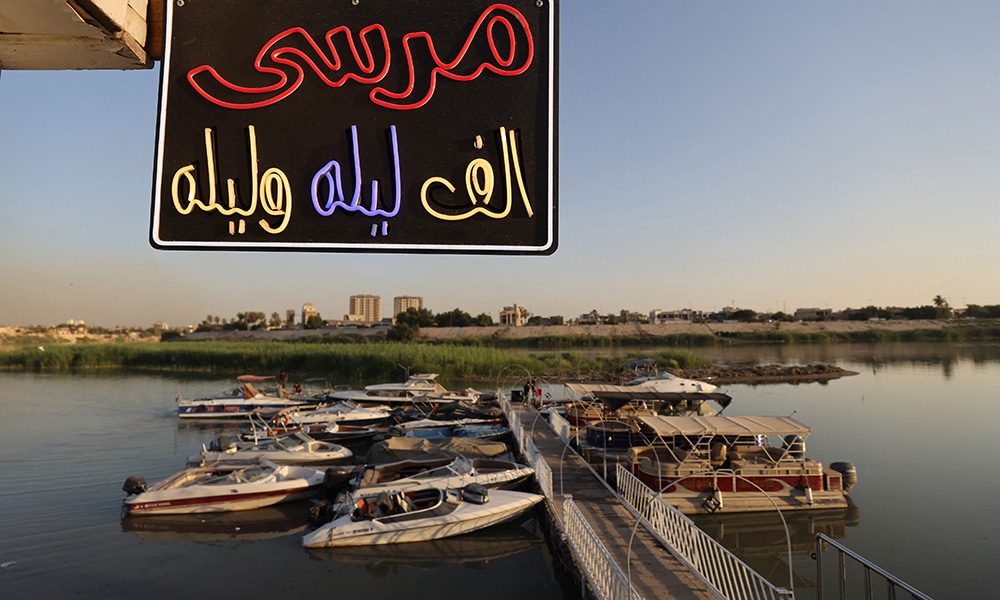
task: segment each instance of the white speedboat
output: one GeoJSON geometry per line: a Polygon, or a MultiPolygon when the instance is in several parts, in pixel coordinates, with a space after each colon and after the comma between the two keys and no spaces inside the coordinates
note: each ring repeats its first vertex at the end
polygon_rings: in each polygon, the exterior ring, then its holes
{"type": "Polygon", "coordinates": [[[828,467],[805,456],[805,441],[812,430],[790,417],[757,416],[727,417],[716,416],[684,417],[655,415],[635,418],[653,445],[629,448],[628,467],[635,476],[685,514],[768,511],[839,508],[848,508],[848,493],[857,480],[856,468],[851,463],[835,462],[828,467]]]}
{"type": "Polygon", "coordinates": [[[544,496],[529,493],[503,490],[487,490],[483,487],[473,485],[459,490],[451,489],[427,488],[407,494],[401,493],[394,496],[383,494],[372,504],[360,498],[348,513],[339,516],[302,537],[302,545],[307,548],[378,545],[426,541],[456,536],[515,519],[543,500],[544,496]]]}
{"type": "Polygon", "coordinates": [[[514,488],[532,476],[535,470],[528,466],[505,460],[482,458],[473,459],[461,456],[453,458],[407,460],[378,465],[364,465],[350,483],[353,487],[368,496],[376,495],[384,491],[395,492],[427,487],[450,488],[461,488],[474,482],[491,489],[514,488]]]}
{"type": "Polygon", "coordinates": [[[325,483],[325,471],[308,467],[284,465],[263,461],[257,464],[238,467],[188,468],[147,487],[143,476],[130,476],[122,488],[127,493],[122,510],[129,515],[180,514],[250,510],[310,496],[325,483]]]}
{"type": "Polygon", "coordinates": [[[241,442],[227,436],[221,436],[212,442],[208,447],[204,447],[201,454],[189,457],[187,466],[214,466],[222,464],[247,464],[256,463],[263,459],[279,464],[308,465],[333,465],[349,461],[353,456],[353,452],[344,446],[331,442],[317,440],[302,432],[295,432],[255,442],[241,442]]]}
{"type": "Polygon", "coordinates": [[[358,426],[378,426],[387,424],[392,418],[392,410],[387,406],[361,406],[352,401],[343,400],[335,403],[319,407],[314,410],[289,410],[283,411],[272,419],[272,425],[295,425],[335,424],[358,426]]]}
{"type": "Polygon", "coordinates": [[[244,375],[236,378],[241,383],[237,388],[209,398],[183,399],[178,391],[176,396],[178,416],[182,418],[194,418],[211,419],[243,417],[256,412],[275,412],[286,409],[312,407],[320,401],[308,395],[294,394],[278,387],[271,393],[259,390],[254,384],[259,384],[274,377],[244,375]]]}
{"type": "Polygon", "coordinates": [[[460,391],[450,391],[436,381],[438,374],[418,374],[410,376],[405,382],[374,384],[366,386],[362,389],[344,390],[331,393],[328,397],[332,400],[348,400],[356,402],[368,402],[396,404],[407,404],[415,402],[428,403],[447,403],[459,401],[474,403],[479,400],[481,393],[471,388],[460,391]]]}

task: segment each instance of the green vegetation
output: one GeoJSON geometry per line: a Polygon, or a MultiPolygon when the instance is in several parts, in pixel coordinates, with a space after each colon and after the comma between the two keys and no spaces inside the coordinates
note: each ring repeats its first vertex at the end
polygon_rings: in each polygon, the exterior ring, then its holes
{"type": "MultiPolygon", "coordinates": [[[[402,367],[412,372],[437,372],[447,379],[493,377],[512,366],[519,366],[532,373],[563,373],[613,370],[622,362],[638,356],[616,359],[605,357],[589,358],[574,352],[565,352],[555,356],[518,355],[502,349],[448,344],[401,343],[245,342],[182,342],[171,341],[154,344],[77,344],[25,349],[0,354],[0,368],[12,370],[65,370],[107,368],[111,367],[142,370],[166,370],[269,374],[284,370],[300,377],[325,377],[338,380],[363,381],[400,379],[402,367]]],[[[654,355],[663,367],[690,368],[709,365],[706,361],[688,352],[672,351],[654,355]]]]}

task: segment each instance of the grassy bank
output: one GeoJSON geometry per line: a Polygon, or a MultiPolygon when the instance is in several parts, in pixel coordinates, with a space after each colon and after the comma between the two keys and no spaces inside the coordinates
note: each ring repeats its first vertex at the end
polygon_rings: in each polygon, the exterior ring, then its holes
{"type": "MultiPolygon", "coordinates": [[[[167,342],[153,344],[77,344],[25,349],[0,354],[0,368],[10,370],[73,370],[107,368],[119,368],[137,370],[164,370],[237,374],[276,374],[283,369],[296,378],[317,377],[360,382],[401,379],[404,366],[412,373],[435,372],[446,378],[485,378],[494,377],[514,367],[536,374],[564,374],[614,370],[624,359],[605,357],[589,357],[570,351],[551,356],[515,354],[500,348],[446,344],[406,343],[319,343],[313,342],[167,342]]],[[[645,357],[656,358],[662,367],[693,368],[709,366],[708,362],[687,351],[669,351],[645,357]]]]}

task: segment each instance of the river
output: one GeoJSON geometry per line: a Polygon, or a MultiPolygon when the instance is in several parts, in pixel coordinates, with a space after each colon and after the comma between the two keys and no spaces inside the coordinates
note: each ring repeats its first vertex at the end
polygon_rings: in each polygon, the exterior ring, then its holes
{"type": "MultiPolygon", "coordinates": [[[[0,448],[5,461],[0,477],[0,597],[81,598],[216,598],[265,593],[301,598],[322,594],[347,594],[359,597],[441,598],[462,594],[486,599],[578,597],[543,540],[535,517],[482,537],[409,550],[363,554],[309,553],[299,546],[306,506],[300,503],[239,518],[207,518],[172,523],[137,524],[120,518],[121,486],[127,476],[141,473],[151,482],[182,468],[185,458],[221,431],[218,427],[181,423],[174,412],[174,395],[208,396],[230,386],[231,379],[169,375],[0,373],[0,448]]],[[[860,481],[851,493],[853,509],[839,513],[789,515],[793,549],[791,575],[797,599],[815,595],[809,555],[812,532],[822,531],[935,598],[993,597],[991,570],[1000,553],[1000,470],[994,465],[1000,412],[994,395],[1000,388],[1000,346],[891,344],[696,349],[716,362],[804,364],[824,361],[859,373],[825,383],[724,386],[735,402],[724,413],[791,415],[813,428],[807,454],[824,462],[847,461],[856,464],[860,481]]],[[[699,517],[698,523],[778,585],[790,585],[785,533],[776,515],[748,519],[744,517],[699,517]]]]}

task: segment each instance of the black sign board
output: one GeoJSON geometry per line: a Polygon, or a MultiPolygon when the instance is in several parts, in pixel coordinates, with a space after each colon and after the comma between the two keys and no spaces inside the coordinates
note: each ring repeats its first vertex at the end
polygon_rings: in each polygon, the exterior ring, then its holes
{"type": "Polygon", "coordinates": [[[496,3],[467,0],[171,0],[167,4],[150,240],[159,249],[360,251],[364,252],[552,254],[557,246],[557,133],[556,129],[557,7],[554,0],[511,0],[496,3]]]}

